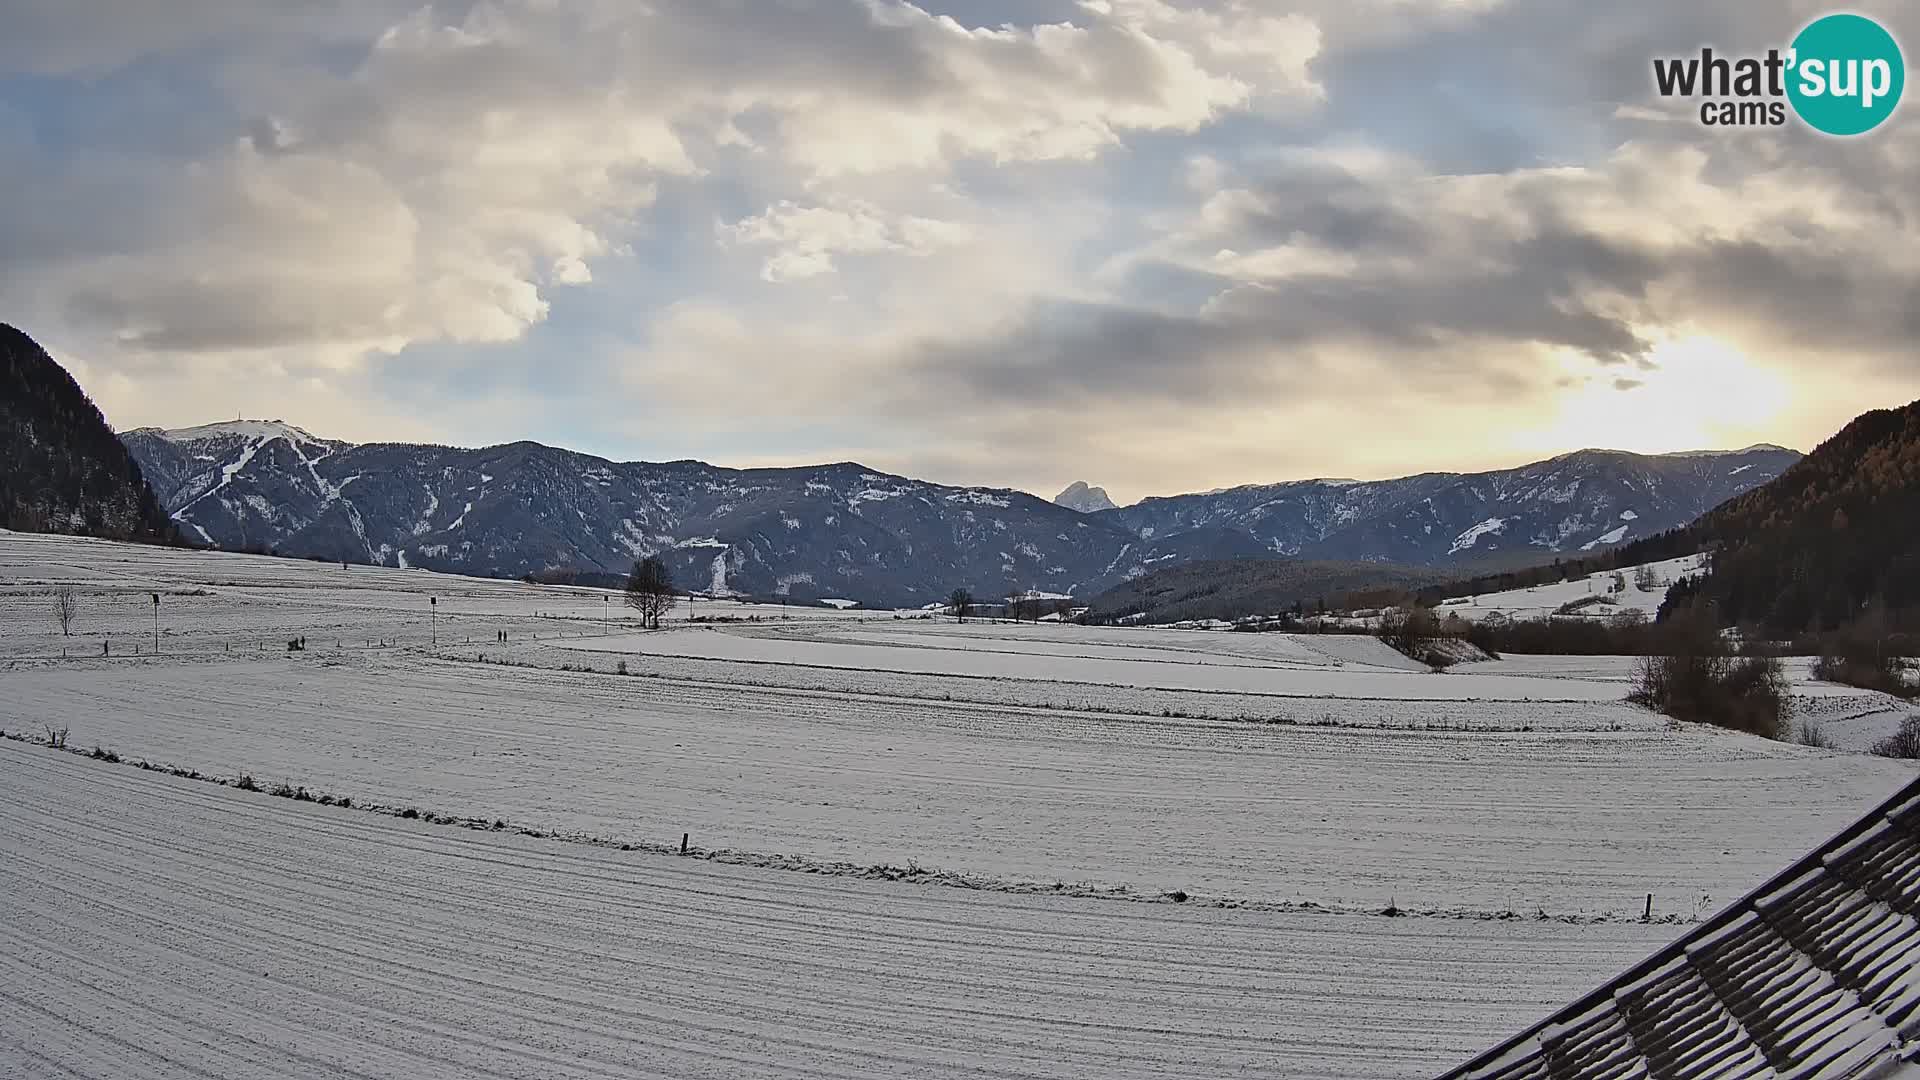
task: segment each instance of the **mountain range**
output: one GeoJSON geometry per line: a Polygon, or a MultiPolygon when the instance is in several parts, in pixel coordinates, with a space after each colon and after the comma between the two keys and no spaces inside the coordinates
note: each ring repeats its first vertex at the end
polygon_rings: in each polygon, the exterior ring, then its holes
{"type": "Polygon", "coordinates": [[[1209,527],[1234,530],[1252,536],[1269,555],[1438,567],[1483,562],[1489,555],[1590,552],[1685,525],[1730,498],[1771,481],[1801,458],[1794,450],[1763,444],[1741,450],[1645,455],[1605,450],[1582,450],[1513,469],[1479,473],[1431,473],[1374,482],[1329,479],[1246,486],[1199,494],[1148,499],[1104,514],[1145,541],[1209,527]]]}
{"type": "MultiPolygon", "coordinates": [[[[122,438],[184,537],[213,546],[495,576],[571,573],[589,581],[617,579],[643,554],[660,554],[683,586],[710,592],[915,606],[937,601],[959,585],[984,598],[1019,589],[1086,596],[1164,566],[1198,560],[1277,555],[1437,567],[1600,548],[1682,526],[1726,499],[1774,478],[1800,456],[1780,447],[1653,456],[1584,450],[1516,469],[1474,474],[1435,473],[1375,482],[1317,480],[1242,487],[1084,512],[1011,489],[942,486],[846,463],[779,469],[730,469],[697,462],[618,462],[525,441],[480,449],[330,440],[278,421],[239,421],[173,430],[142,428],[122,438]]],[[[1078,485],[1061,494],[1101,504],[1105,493],[1078,485]]]]}

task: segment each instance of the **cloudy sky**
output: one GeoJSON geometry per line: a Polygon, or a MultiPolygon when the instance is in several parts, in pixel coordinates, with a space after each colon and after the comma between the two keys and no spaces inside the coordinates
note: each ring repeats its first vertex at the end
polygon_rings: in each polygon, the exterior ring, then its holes
{"type": "MultiPolygon", "coordinates": [[[[848,459],[933,480],[1054,490],[1083,478],[1123,499],[1256,481],[1498,467],[1592,444],[1650,451],[1777,442],[1807,448],[1859,411],[1920,396],[1920,115],[1911,103],[1876,133],[1844,141],[1789,128],[1714,131],[1651,92],[1652,57],[1781,46],[1824,5],[1763,0],[442,0],[8,0],[0,51],[0,315],[48,345],[121,428],[277,416],[331,437],[481,444],[529,438],[617,457],[784,465],[848,459]]],[[[1920,41],[1920,0],[1854,3],[1907,42],[1920,41]]]]}

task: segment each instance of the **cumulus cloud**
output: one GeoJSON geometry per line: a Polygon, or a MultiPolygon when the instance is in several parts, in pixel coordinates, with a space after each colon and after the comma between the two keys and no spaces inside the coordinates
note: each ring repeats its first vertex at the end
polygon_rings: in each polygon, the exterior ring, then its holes
{"type": "MultiPolygon", "coordinates": [[[[1795,381],[1801,427],[1756,436],[1798,442],[1915,374],[1910,343],[1920,326],[1920,196],[1898,180],[1920,167],[1920,130],[1907,123],[1846,143],[1788,130],[1709,133],[1649,90],[1651,56],[1777,44],[1815,10],[1810,0],[1594,5],[1571,0],[1059,0],[1043,7],[958,0],[570,0],[331,0],[255,3],[20,0],[0,49],[0,71],[33,74],[0,90],[0,162],[13,182],[0,208],[0,301],[7,317],[73,349],[129,421],[177,423],[196,399],[284,415],[287,396],[317,402],[355,436],[408,395],[452,393],[490,363],[570,370],[574,391],[517,384],[513,406],[467,408],[468,442],[523,437],[554,415],[608,434],[586,449],[744,461],[850,457],[939,477],[1055,488],[1080,474],[1133,493],[1301,475],[1497,465],[1516,449],[1490,433],[1554,419],[1538,448],[1612,433],[1569,421],[1569,410],[1669,396],[1686,341],[1711,340],[1795,381]],[[621,417],[645,409],[658,444],[627,441],[621,417]],[[928,416],[966,416],[929,446],[928,416]]],[[[1910,12],[1912,0],[1882,0],[1867,14],[1910,12]]]]}
{"type": "Polygon", "coordinates": [[[729,321],[730,336],[680,344],[689,354],[787,358],[754,380],[771,403],[856,425],[869,416],[925,416],[945,410],[971,418],[939,447],[875,453],[879,461],[908,469],[944,468],[974,480],[1014,466],[1051,482],[1053,462],[1074,455],[1121,463],[1151,491],[1319,472],[1371,475],[1430,466],[1434,446],[1446,446],[1445,468],[1484,467],[1526,453],[1572,448],[1564,440],[1672,450],[1674,439],[1813,442],[1860,408],[1888,401],[1912,375],[1920,265],[1912,240],[1920,202],[1879,180],[1910,169],[1920,138],[1902,133],[1845,150],[1788,135],[1733,141],[1635,139],[1586,164],[1456,175],[1380,147],[1299,148],[1233,169],[1212,160],[1183,167],[1207,180],[1186,213],[1161,213],[1158,234],[1119,260],[1113,295],[1064,297],[1027,292],[959,306],[999,313],[989,324],[931,318],[865,337],[859,360],[826,331],[796,350],[788,322],[729,321]],[[1184,280],[1198,301],[1160,304],[1132,282],[1184,280]],[[1664,395],[1620,416],[1585,388],[1664,395]],[[1698,367],[1699,337],[1744,360],[1698,367]],[[1797,395],[1739,393],[1785,380],[1801,384],[1797,395]],[[1246,441],[1223,448],[1221,432],[1240,432],[1246,441]],[[1150,455],[1133,444],[1152,431],[1150,455]]]}
{"type": "Polygon", "coordinates": [[[773,248],[763,264],[762,279],[778,283],[833,273],[835,256],[892,253],[923,257],[968,241],[970,230],[965,224],[905,214],[892,214],[863,200],[848,200],[833,206],[803,206],[785,200],[762,213],[716,228],[723,243],[773,248]]]}
{"type": "MultiPolygon", "coordinates": [[[[742,147],[763,153],[759,176],[797,191],[822,177],[904,170],[939,173],[969,157],[996,162],[1089,158],[1136,131],[1193,131],[1259,94],[1312,95],[1303,67],[1316,48],[1311,25],[1253,18],[1259,36],[1223,50],[1205,48],[1206,35],[1146,5],[1088,9],[1085,23],[975,30],[900,0],[837,0],[807,5],[489,0],[470,5],[423,6],[381,30],[351,70],[279,79],[257,71],[236,75],[266,111],[248,120],[249,132],[191,157],[112,161],[121,190],[98,193],[113,220],[135,205],[160,221],[114,231],[113,254],[5,266],[11,289],[130,348],[185,352],[295,344],[395,351],[417,342],[487,343],[514,340],[549,314],[553,288],[591,282],[593,263],[626,238],[665,182],[698,180],[742,147]],[[1248,70],[1262,61],[1285,61],[1269,73],[1248,70]]],[[[787,199],[725,231],[731,241],[772,246],[762,272],[780,281],[826,273],[837,254],[924,254],[962,239],[959,227],[858,202],[803,204],[787,199]]],[[[104,162],[15,148],[15,165],[59,191],[104,162]]],[[[56,5],[31,4],[49,40],[71,21],[56,5]]],[[[200,25],[193,8],[171,34],[139,21],[157,48],[200,25]]],[[[69,197],[62,228],[89,233],[89,206],[69,197]]],[[[296,16],[270,10],[256,20],[265,34],[296,16]]],[[[81,235],[68,242],[74,254],[111,245],[81,235]]],[[[35,227],[17,205],[11,209],[13,230],[35,227]]]]}

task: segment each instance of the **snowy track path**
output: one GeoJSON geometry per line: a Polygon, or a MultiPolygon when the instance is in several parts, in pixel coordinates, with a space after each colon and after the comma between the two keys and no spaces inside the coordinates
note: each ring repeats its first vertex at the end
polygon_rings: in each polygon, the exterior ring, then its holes
{"type": "MultiPolygon", "coordinates": [[[[1024,650],[923,647],[912,642],[920,635],[906,634],[903,644],[879,644],[884,634],[862,643],[807,636],[738,633],[679,628],[664,634],[591,637],[564,642],[565,648],[587,656],[597,653],[630,653],[760,664],[1013,680],[1074,682],[1094,685],[1309,698],[1328,696],[1389,699],[1619,702],[1625,692],[1615,683],[1562,678],[1538,679],[1473,672],[1442,676],[1401,666],[1304,664],[1222,657],[1215,663],[1200,663],[1187,654],[1113,648],[1039,641],[1024,650]]],[[[1361,639],[1384,654],[1384,646],[1361,639]]]]}
{"type": "Polygon", "coordinates": [[[752,870],[452,829],[242,793],[7,742],[0,746],[0,1063],[14,1077],[495,1077],[1087,1077],[1214,1076],[1252,1070],[1298,1078],[1426,1076],[1630,962],[1671,931],[1660,926],[1453,922],[1156,907],[990,894],[752,870]]]}

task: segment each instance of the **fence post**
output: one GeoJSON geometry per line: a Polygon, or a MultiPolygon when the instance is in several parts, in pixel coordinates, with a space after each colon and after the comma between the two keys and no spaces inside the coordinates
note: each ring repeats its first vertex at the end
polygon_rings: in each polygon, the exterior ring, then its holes
{"type": "Polygon", "coordinates": [[[1650,892],[1646,898],[1646,902],[1645,911],[1643,917],[1643,921],[1650,922],[1651,916],[1651,908],[1653,896],[1650,892]]]}
{"type": "Polygon", "coordinates": [[[683,833],[682,843],[680,847],[680,854],[685,855],[688,850],[689,834],[683,833]]]}

